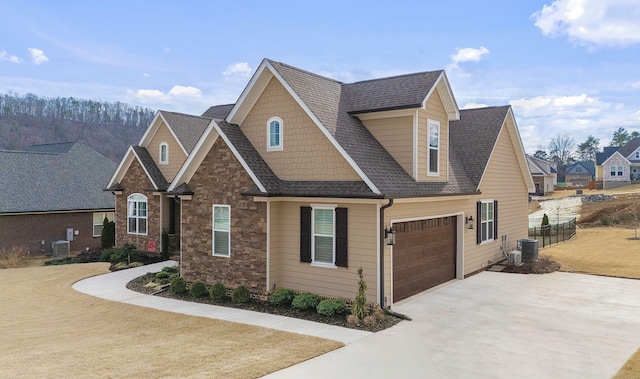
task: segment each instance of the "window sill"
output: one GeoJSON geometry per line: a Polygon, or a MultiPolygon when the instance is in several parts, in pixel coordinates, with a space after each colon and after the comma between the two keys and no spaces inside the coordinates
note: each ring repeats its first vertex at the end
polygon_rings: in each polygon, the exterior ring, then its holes
{"type": "Polygon", "coordinates": [[[319,267],[326,268],[337,269],[337,266],[334,264],[319,262],[312,262],[310,265],[313,267],[319,267]]]}
{"type": "Polygon", "coordinates": [[[278,151],[283,151],[283,147],[281,146],[279,147],[269,147],[267,148],[267,152],[278,151]]]}
{"type": "Polygon", "coordinates": [[[230,255],[213,254],[212,254],[213,257],[229,258],[230,258],[230,255]]]}

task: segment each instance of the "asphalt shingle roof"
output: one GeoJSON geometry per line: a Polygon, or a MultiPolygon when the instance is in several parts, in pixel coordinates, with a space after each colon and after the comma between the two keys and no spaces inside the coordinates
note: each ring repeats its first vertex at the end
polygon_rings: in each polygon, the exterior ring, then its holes
{"type": "MultiPolygon", "coordinates": [[[[440,72],[414,74],[378,80],[352,86],[344,92],[342,83],[277,62],[269,61],[274,68],[307,106],[310,110],[385,197],[404,197],[472,193],[476,191],[476,186],[459,169],[454,156],[450,161],[450,173],[449,182],[435,183],[419,183],[414,180],[373,136],[357,117],[350,115],[348,112],[357,108],[354,104],[367,104],[359,99],[365,95],[359,94],[358,89],[374,89],[387,93],[394,92],[399,81],[403,82],[418,78],[426,81],[437,73],[436,80],[440,72]]],[[[412,105],[422,94],[426,95],[432,88],[419,88],[419,94],[414,94],[405,98],[408,103],[393,100],[384,105],[379,98],[374,103],[384,108],[391,104],[395,107],[403,107],[412,105]]],[[[436,83],[434,78],[431,86],[436,83]]]]}
{"type": "Polygon", "coordinates": [[[80,143],[65,143],[31,146],[21,151],[0,151],[0,213],[12,213],[104,209],[112,209],[116,206],[113,194],[102,190],[118,166],[112,161],[80,143]]]}
{"type": "Polygon", "coordinates": [[[201,136],[211,121],[211,118],[184,114],[180,113],[164,111],[159,111],[165,119],[183,146],[187,151],[188,154],[190,154],[201,136]]]}
{"type": "MultiPolygon", "coordinates": [[[[619,153],[626,158],[630,157],[630,155],[640,147],[640,138],[634,138],[628,142],[618,150],[619,153]]],[[[636,157],[632,157],[628,160],[639,161],[634,158],[636,157]]]]}
{"type": "Polygon", "coordinates": [[[205,111],[202,115],[202,117],[206,117],[214,119],[225,119],[234,106],[236,104],[227,104],[223,105],[212,106],[205,111]]]}
{"type": "Polygon", "coordinates": [[[139,158],[141,164],[149,174],[150,177],[157,187],[156,189],[160,191],[165,191],[169,187],[169,183],[159,169],[147,149],[139,146],[133,146],[134,151],[139,158]]]}

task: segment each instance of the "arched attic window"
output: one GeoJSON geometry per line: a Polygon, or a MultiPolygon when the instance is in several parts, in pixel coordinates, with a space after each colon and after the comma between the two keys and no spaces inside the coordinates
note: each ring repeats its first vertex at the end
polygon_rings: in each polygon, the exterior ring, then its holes
{"type": "Polygon", "coordinates": [[[160,144],[159,149],[159,163],[162,164],[168,164],[169,156],[168,158],[169,152],[169,148],[167,143],[165,142],[164,142],[160,144]]]}

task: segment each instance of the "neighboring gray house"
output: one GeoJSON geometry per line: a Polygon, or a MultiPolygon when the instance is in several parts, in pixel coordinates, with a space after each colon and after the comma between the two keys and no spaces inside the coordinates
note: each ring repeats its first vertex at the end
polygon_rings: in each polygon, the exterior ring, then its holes
{"type": "Polygon", "coordinates": [[[603,180],[603,185],[605,189],[609,189],[632,183],[630,182],[640,180],[640,138],[634,138],[621,147],[605,147],[602,153],[597,153],[596,158],[596,178],[603,180]]]}
{"type": "Polygon", "coordinates": [[[552,162],[528,155],[526,155],[528,166],[534,182],[536,190],[534,194],[542,196],[553,192],[557,183],[557,164],[552,162]]]}
{"type": "Polygon", "coordinates": [[[595,173],[595,166],[593,161],[586,160],[588,161],[580,161],[566,167],[565,170],[565,181],[567,186],[574,187],[588,187],[590,181],[593,180],[595,173]]]}
{"type": "Polygon", "coordinates": [[[113,219],[115,204],[114,195],[102,190],[117,166],[116,163],[84,145],[70,142],[29,146],[20,151],[0,151],[0,249],[15,246],[25,247],[33,254],[51,254],[53,241],[69,240],[69,247],[72,252],[100,246],[100,237],[104,218],[113,219]]]}

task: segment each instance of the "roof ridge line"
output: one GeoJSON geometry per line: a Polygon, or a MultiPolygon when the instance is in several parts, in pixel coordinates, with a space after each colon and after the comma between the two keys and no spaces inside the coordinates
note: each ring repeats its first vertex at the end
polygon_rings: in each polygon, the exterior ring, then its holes
{"type": "Polygon", "coordinates": [[[296,70],[300,72],[333,82],[339,84],[344,85],[345,83],[332,78],[315,73],[307,70],[296,67],[282,62],[276,61],[269,59],[266,60],[272,64],[276,63],[284,67],[285,67],[296,70]]]}
{"type": "Polygon", "coordinates": [[[376,81],[386,80],[411,76],[415,76],[438,72],[443,72],[446,70],[442,69],[426,71],[408,73],[404,74],[395,75],[391,76],[387,76],[379,78],[374,78],[357,81],[349,83],[342,83],[346,85],[357,84],[358,84],[376,81]]]}

